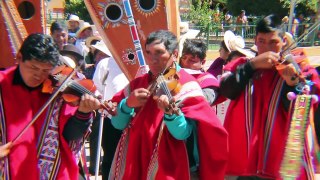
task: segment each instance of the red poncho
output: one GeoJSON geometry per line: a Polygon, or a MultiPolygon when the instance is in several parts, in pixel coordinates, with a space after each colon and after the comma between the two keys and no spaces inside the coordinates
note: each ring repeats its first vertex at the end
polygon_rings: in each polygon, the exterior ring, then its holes
{"type": "MultiPolygon", "coordinates": [[[[2,123],[1,130],[3,143],[12,141],[32,119],[42,106],[47,101],[51,94],[45,94],[41,92],[41,88],[35,89],[31,91],[21,85],[14,85],[13,82],[14,72],[16,67],[3,71],[0,75],[2,106],[4,113],[5,121],[1,118],[2,123]]],[[[35,180],[40,179],[40,174],[38,166],[38,151],[37,146],[41,138],[39,134],[43,127],[45,117],[49,111],[47,108],[36,121],[21,137],[12,148],[8,157],[10,179],[26,179],[35,180]]],[[[59,139],[59,148],[61,157],[60,166],[58,170],[56,178],[59,179],[64,179],[77,180],[79,172],[75,158],[70,149],[68,142],[63,138],[62,133],[67,120],[75,113],[77,107],[72,107],[64,103],[61,108],[59,114],[59,120],[58,129],[59,137],[52,137],[59,139]]],[[[53,148],[56,144],[52,144],[53,148]]]]}
{"type": "MultiPolygon", "coordinates": [[[[165,126],[160,140],[159,147],[155,148],[158,138],[161,125],[163,121],[164,113],[157,108],[156,102],[151,96],[143,107],[135,110],[137,114],[132,118],[130,128],[125,129],[124,132],[127,136],[127,145],[121,146],[123,141],[119,142],[111,171],[111,177],[114,178],[116,172],[120,172],[117,177],[124,179],[147,179],[147,177],[158,179],[190,179],[188,160],[185,142],[174,138],[165,126]],[[126,151],[120,151],[123,147],[126,151]],[[124,152],[121,158],[120,152],[124,152]],[[121,170],[115,170],[117,166],[121,170]]],[[[176,97],[182,100],[182,105],[181,110],[184,114],[186,118],[192,119],[197,122],[197,132],[200,161],[200,179],[224,179],[227,157],[228,146],[227,143],[227,133],[216,117],[214,112],[208,104],[201,93],[201,89],[192,76],[182,70],[179,71],[180,77],[179,81],[182,85],[182,89],[176,97]]],[[[150,75],[145,75],[136,79],[130,83],[130,91],[142,87],[146,89],[151,81],[150,75]]],[[[119,102],[124,98],[127,91],[123,90],[114,96],[113,101],[119,102]]]]}

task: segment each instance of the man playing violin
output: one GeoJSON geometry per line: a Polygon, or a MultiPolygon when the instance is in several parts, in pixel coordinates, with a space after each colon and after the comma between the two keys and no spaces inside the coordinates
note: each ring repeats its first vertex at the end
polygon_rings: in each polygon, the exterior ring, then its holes
{"type": "MultiPolygon", "coordinates": [[[[227,174],[231,175],[242,176],[238,179],[276,179],[281,178],[279,171],[282,160],[284,156],[284,151],[288,134],[290,121],[289,108],[290,102],[287,98],[287,93],[291,91],[296,92],[295,87],[299,81],[296,70],[292,64],[284,66],[281,62],[280,52],[288,45],[287,40],[281,27],[281,21],[276,15],[269,15],[260,20],[256,27],[256,33],[255,41],[258,51],[258,55],[250,60],[242,57],[233,61],[226,65],[225,70],[231,71],[231,73],[222,75],[220,86],[222,95],[237,103],[231,103],[228,109],[225,122],[225,126],[230,136],[229,142],[230,148],[230,152],[228,170],[227,174]],[[281,65],[282,71],[276,71],[281,65]]],[[[315,81],[319,80],[314,69],[300,66],[304,75],[307,75],[310,80],[315,81]]],[[[301,170],[301,177],[306,178],[311,171],[310,167],[306,164],[301,170]]]]}
{"type": "Polygon", "coordinates": [[[48,77],[53,68],[60,64],[58,47],[54,43],[51,37],[43,34],[31,34],[24,41],[17,56],[18,65],[10,68],[0,74],[1,104],[1,143],[11,145],[10,153],[2,161],[0,167],[2,178],[19,179],[68,179],[77,180],[79,172],[77,164],[78,159],[77,157],[92,120],[92,111],[100,107],[100,102],[88,94],[83,95],[77,107],[71,106],[65,103],[59,95],[57,96],[31,126],[28,127],[22,135],[23,130],[29,123],[45,103],[47,103],[51,95],[42,92],[42,84],[48,77]]]}
{"type": "Polygon", "coordinates": [[[191,173],[196,173],[202,179],[206,178],[211,179],[223,179],[226,166],[227,154],[227,134],[209,105],[206,101],[199,85],[193,77],[180,68],[175,61],[178,54],[178,44],[176,36],[171,32],[163,30],[153,32],[149,35],[146,41],[146,59],[150,69],[149,73],[137,78],[130,82],[129,86],[114,96],[113,101],[118,103],[116,116],[112,116],[112,123],[115,128],[124,130],[118,145],[111,170],[109,178],[116,179],[190,179],[190,171],[188,155],[186,148],[185,140],[191,136],[195,136],[194,143],[196,149],[194,159],[191,159],[199,163],[191,173]],[[167,69],[173,69],[177,71],[175,75],[179,76],[178,81],[182,88],[174,94],[160,94],[149,89],[150,85],[159,82],[156,86],[160,86],[166,89],[163,85],[163,81],[155,81],[163,78],[162,74],[167,69]]]}

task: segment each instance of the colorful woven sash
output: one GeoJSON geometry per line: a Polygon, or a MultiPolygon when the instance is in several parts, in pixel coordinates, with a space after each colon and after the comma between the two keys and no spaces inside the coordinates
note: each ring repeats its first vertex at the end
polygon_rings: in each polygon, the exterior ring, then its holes
{"type": "MultiPolygon", "coordinates": [[[[310,165],[312,165],[310,158],[308,158],[312,156],[304,156],[305,153],[308,154],[310,153],[309,149],[308,142],[306,142],[306,134],[309,122],[310,112],[312,99],[311,95],[298,95],[295,101],[289,133],[285,150],[284,156],[280,170],[281,174],[284,179],[296,179],[300,175],[301,167],[304,166],[303,162],[307,163],[310,165]]],[[[314,168],[307,168],[307,170],[311,170],[314,168]]],[[[308,171],[307,174],[310,174],[308,171]]],[[[312,171],[311,174],[314,174],[312,171]]],[[[309,178],[313,179],[312,177],[309,178]]]]}
{"type": "Polygon", "coordinates": [[[49,111],[47,113],[46,119],[41,131],[40,136],[38,143],[38,164],[40,172],[40,179],[56,179],[60,164],[61,160],[60,157],[59,130],[58,132],[59,122],[59,118],[60,110],[62,106],[63,100],[62,98],[56,98],[53,102],[49,107],[49,111]]]}
{"type": "Polygon", "coordinates": [[[164,121],[162,121],[159,133],[157,140],[157,142],[153,151],[150,162],[148,168],[147,175],[147,179],[155,179],[156,177],[156,176],[158,169],[158,150],[160,143],[163,132],[164,126],[165,125],[164,121]]]}

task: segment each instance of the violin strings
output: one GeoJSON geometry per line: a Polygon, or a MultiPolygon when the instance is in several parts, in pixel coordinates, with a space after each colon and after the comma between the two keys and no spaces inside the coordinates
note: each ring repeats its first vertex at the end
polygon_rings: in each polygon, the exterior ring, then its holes
{"type": "Polygon", "coordinates": [[[75,90],[76,90],[81,93],[86,93],[90,95],[95,95],[93,93],[84,87],[80,84],[76,82],[74,82],[70,84],[70,87],[75,90]]]}
{"type": "Polygon", "coordinates": [[[166,83],[164,78],[165,77],[161,76],[160,75],[161,81],[160,85],[165,92],[169,99],[169,101],[171,101],[173,97],[172,96],[170,92],[170,91],[165,83],[166,83]]]}

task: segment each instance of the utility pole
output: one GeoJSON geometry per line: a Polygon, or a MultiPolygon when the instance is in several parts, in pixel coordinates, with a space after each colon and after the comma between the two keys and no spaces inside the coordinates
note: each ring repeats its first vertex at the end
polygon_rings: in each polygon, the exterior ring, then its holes
{"type": "MultiPolygon", "coordinates": [[[[290,7],[289,21],[288,26],[288,32],[292,33],[291,32],[292,28],[293,24],[292,25],[293,21],[293,17],[294,19],[293,15],[296,3],[296,0],[291,0],[290,7]]],[[[293,34],[292,34],[293,36],[295,35],[293,34]]]]}

